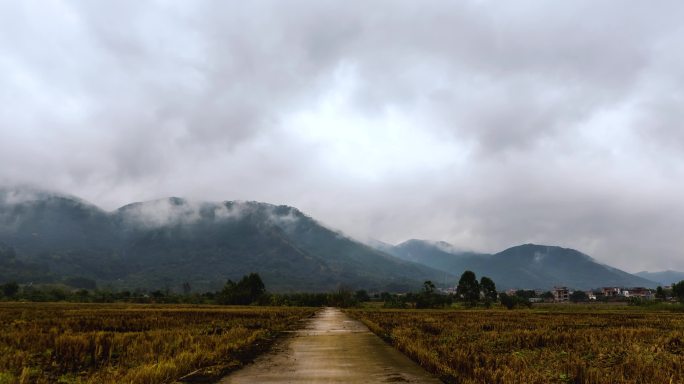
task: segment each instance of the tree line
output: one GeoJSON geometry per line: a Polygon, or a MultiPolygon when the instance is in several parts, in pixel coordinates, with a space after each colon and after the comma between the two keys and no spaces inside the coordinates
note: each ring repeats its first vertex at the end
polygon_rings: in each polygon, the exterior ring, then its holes
{"type": "Polygon", "coordinates": [[[428,308],[441,308],[449,306],[455,303],[460,303],[468,307],[474,307],[480,305],[488,307],[497,302],[498,294],[495,283],[491,278],[484,276],[478,281],[475,273],[471,271],[465,271],[461,276],[458,282],[455,293],[449,293],[439,292],[432,281],[425,281],[422,290],[416,293],[400,294],[395,294],[383,293],[380,297],[384,303],[384,308],[406,308],[410,307],[419,309],[428,308]]]}
{"type": "Polygon", "coordinates": [[[183,284],[183,293],[175,293],[167,289],[150,291],[136,290],[132,291],[128,290],[115,291],[104,289],[78,289],[70,290],[59,287],[51,286],[38,287],[31,285],[21,286],[15,282],[0,284],[0,300],[13,301],[49,302],[108,303],[118,302],[135,303],[196,304],[243,305],[283,306],[323,306],[352,307],[370,299],[368,293],[364,290],[353,291],[347,288],[343,287],[333,292],[297,293],[269,293],[260,276],[256,273],[251,273],[236,281],[228,280],[221,290],[212,292],[193,293],[189,283],[183,284]]]}
{"type": "MultiPolygon", "coordinates": [[[[183,284],[183,294],[174,293],[167,290],[143,291],[115,291],[92,289],[65,290],[57,287],[47,287],[21,286],[15,282],[0,284],[0,300],[47,302],[54,301],[107,303],[115,302],[187,304],[255,305],[282,306],[325,306],[352,307],[368,301],[381,301],[384,308],[443,308],[458,303],[466,307],[482,306],[488,308],[497,303],[509,309],[531,306],[530,298],[537,297],[534,291],[519,290],[513,295],[497,292],[496,285],[491,278],[483,276],[478,280],[474,272],[466,270],[461,276],[454,292],[440,292],[432,281],[425,281],[421,290],[402,294],[395,294],[387,292],[376,293],[372,296],[365,290],[353,290],[343,287],[333,292],[321,293],[269,293],[260,276],[256,272],[246,275],[236,282],[228,280],[222,289],[214,292],[192,293],[189,283],[183,284]]],[[[671,290],[666,292],[660,286],[656,291],[656,299],[665,299],[667,293],[684,304],[684,280],[672,285],[671,290]]],[[[578,296],[570,298],[575,302],[587,301],[578,296]]],[[[551,292],[545,292],[541,298],[553,298],[551,292]]]]}

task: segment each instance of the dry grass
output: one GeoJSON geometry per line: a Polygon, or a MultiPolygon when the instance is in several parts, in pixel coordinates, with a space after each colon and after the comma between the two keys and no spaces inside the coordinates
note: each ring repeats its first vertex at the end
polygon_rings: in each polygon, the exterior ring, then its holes
{"type": "Polygon", "coordinates": [[[374,332],[383,337],[423,366],[451,383],[684,383],[684,316],[680,314],[637,310],[601,311],[587,310],[557,311],[508,311],[502,310],[440,311],[380,310],[348,310],[352,316],[360,319],[374,332]]]}
{"type": "Polygon", "coordinates": [[[149,305],[123,305],[4,303],[0,305],[0,384],[31,383],[166,383],[175,381],[192,372],[197,376],[211,377],[220,375],[239,366],[266,345],[280,332],[295,327],[298,320],[313,313],[313,309],[285,308],[149,305]]]}

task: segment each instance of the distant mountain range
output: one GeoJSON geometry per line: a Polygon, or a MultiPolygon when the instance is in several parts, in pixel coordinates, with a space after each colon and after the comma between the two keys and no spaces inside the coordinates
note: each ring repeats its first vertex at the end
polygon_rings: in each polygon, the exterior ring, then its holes
{"type": "Polygon", "coordinates": [[[366,245],[328,228],[293,207],[255,202],[195,202],[175,197],[126,205],[110,213],[77,198],[44,191],[14,188],[0,190],[0,282],[16,280],[22,283],[53,283],[95,280],[99,286],[109,286],[116,289],[179,289],[186,281],[197,291],[219,289],[229,278],[235,280],[251,272],[259,273],[271,291],[329,291],[344,286],[348,288],[398,292],[417,289],[425,279],[453,286],[466,268],[492,278],[500,289],[516,288],[547,289],[558,284],[580,289],[606,286],[656,286],[655,277],[636,276],[599,263],[588,256],[572,249],[529,244],[511,248],[494,255],[462,251],[447,243],[411,240],[395,246],[379,242],[366,245]]]}
{"type": "Polygon", "coordinates": [[[386,254],[321,225],[295,208],[255,202],[192,202],[179,198],[171,198],[127,205],[112,212],[107,212],[77,198],[42,191],[6,189],[0,192],[0,281],[15,280],[40,283],[60,282],[75,278],[95,279],[98,284],[118,288],[178,289],[185,281],[199,291],[220,288],[228,278],[235,280],[251,272],[258,272],[271,291],[330,291],[342,286],[374,290],[403,291],[417,289],[424,280],[435,280],[444,276],[444,272],[386,254]]]}
{"type": "Polygon", "coordinates": [[[668,286],[674,283],[684,280],[684,272],[675,271],[669,270],[664,271],[656,272],[641,271],[635,274],[636,275],[658,283],[663,286],[668,286]]]}
{"type": "Polygon", "coordinates": [[[383,251],[405,260],[420,263],[437,269],[456,274],[464,270],[472,270],[479,276],[487,276],[493,279],[499,288],[534,289],[549,289],[556,285],[560,285],[580,289],[598,288],[604,286],[641,287],[653,287],[658,284],[652,281],[597,262],[589,256],[575,250],[553,246],[526,244],[510,248],[495,254],[489,254],[461,251],[447,243],[421,240],[410,240],[396,246],[378,245],[383,251]]]}

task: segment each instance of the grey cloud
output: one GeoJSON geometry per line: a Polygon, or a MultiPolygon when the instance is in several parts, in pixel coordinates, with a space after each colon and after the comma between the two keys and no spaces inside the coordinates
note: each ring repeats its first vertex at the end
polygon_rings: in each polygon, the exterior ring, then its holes
{"type": "Polygon", "coordinates": [[[176,195],[199,201],[256,200],[293,205],[325,223],[357,237],[373,237],[395,242],[415,237],[449,241],[460,248],[490,251],[528,241],[574,246],[604,261],[629,269],[684,268],[682,250],[684,173],[681,101],[684,82],[680,2],[642,4],[613,1],[560,3],[471,1],[458,3],[385,1],[371,3],[322,1],[188,2],[145,3],[132,1],[27,3],[0,2],[0,184],[28,183],[77,195],[110,209],[131,202],[176,195]],[[331,115],[303,131],[296,116],[326,111],[331,115]],[[338,122],[362,125],[350,127],[331,126],[338,122]]]}
{"type": "Polygon", "coordinates": [[[191,224],[201,220],[215,220],[219,221],[240,219],[252,208],[249,204],[242,202],[230,202],[218,203],[200,202],[177,198],[164,198],[142,203],[136,203],[124,206],[117,211],[125,221],[131,224],[151,228],[158,228],[163,226],[191,224]]]}
{"type": "Polygon", "coordinates": [[[212,202],[202,202],[178,198],[165,198],[139,203],[129,204],[113,212],[128,224],[146,228],[158,228],[166,226],[172,226],[192,224],[202,221],[207,222],[228,222],[243,219],[249,215],[254,214],[264,218],[266,222],[286,230],[295,230],[301,218],[301,214],[292,208],[254,202],[238,201],[212,202]]]}

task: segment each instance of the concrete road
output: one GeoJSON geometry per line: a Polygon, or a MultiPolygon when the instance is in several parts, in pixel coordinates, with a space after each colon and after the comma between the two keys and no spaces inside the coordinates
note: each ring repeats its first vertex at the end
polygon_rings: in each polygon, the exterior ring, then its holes
{"type": "Polygon", "coordinates": [[[438,379],[428,373],[418,365],[371,333],[362,323],[349,317],[336,308],[325,308],[307,322],[306,327],[275,346],[272,351],[256,359],[254,363],[222,379],[219,384],[258,383],[442,383],[438,379]]]}

